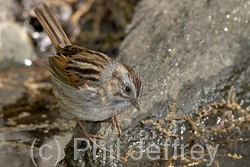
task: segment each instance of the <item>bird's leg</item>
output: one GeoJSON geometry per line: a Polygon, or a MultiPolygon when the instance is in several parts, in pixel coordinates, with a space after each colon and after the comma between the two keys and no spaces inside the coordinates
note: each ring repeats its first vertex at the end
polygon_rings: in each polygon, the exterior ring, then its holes
{"type": "Polygon", "coordinates": [[[98,147],[100,147],[93,139],[93,138],[102,139],[104,138],[98,135],[89,134],[85,129],[78,118],[75,117],[77,123],[80,127],[82,131],[83,136],[87,139],[93,144],[94,144],[100,149],[103,149],[98,147]]]}
{"type": "MultiPolygon", "coordinates": [[[[125,160],[125,158],[120,156],[120,155],[117,154],[114,150],[110,150],[102,147],[96,143],[93,139],[94,138],[102,139],[104,138],[98,135],[93,135],[88,133],[85,129],[81,123],[78,118],[75,117],[76,120],[78,125],[79,125],[85,138],[93,144],[95,144],[97,148],[101,150],[105,150],[111,154],[115,155],[113,156],[119,156],[124,162],[125,160]]],[[[116,122],[119,122],[119,125],[117,126],[121,127],[120,122],[116,117],[116,122]]],[[[90,148],[91,150],[91,147],[90,148]]]]}
{"type": "Polygon", "coordinates": [[[112,116],[114,117],[111,117],[112,124],[115,130],[116,127],[118,131],[120,136],[122,135],[122,130],[121,132],[122,125],[118,117],[116,116],[112,116]]]}

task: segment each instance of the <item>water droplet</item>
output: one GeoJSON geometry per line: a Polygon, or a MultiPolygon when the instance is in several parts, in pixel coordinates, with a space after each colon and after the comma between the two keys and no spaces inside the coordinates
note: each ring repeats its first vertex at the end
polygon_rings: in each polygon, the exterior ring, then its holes
{"type": "Polygon", "coordinates": [[[219,118],[218,116],[217,121],[216,123],[219,124],[221,120],[220,116],[219,118]]]}
{"type": "Polygon", "coordinates": [[[227,26],[226,28],[225,26],[224,31],[227,32],[228,30],[227,26]]]}
{"type": "Polygon", "coordinates": [[[32,34],[32,37],[36,39],[39,38],[40,34],[41,33],[35,32],[32,34]]]}
{"type": "Polygon", "coordinates": [[[24,59],[24,63],[26,66],[30,66],[32,63],[32,61],[26,58],[24,59]]]}
{"type": "Polygon", "coordinates": [[[16,139],[16,142],[17,144],[21,142],[21,140],[20,139],[16,139]]]}

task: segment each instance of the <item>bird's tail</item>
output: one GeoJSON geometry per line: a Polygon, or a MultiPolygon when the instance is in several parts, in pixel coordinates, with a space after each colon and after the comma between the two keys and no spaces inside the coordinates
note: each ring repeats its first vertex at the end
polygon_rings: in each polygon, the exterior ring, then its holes
{"type": "Polygon", "coordinates": [[[69,39],[66,35],[64,31],[56,18],[54,14],[49,7],[45,4],[41,5],[43,6],[39,6],[34,9],[34,11],[36,14],[39,21],[42,25],[44,29],[45,29],[52,42],[52,43],[56,50],[60,49],[62,46],[71,45],[71,43],[69,39]]]}

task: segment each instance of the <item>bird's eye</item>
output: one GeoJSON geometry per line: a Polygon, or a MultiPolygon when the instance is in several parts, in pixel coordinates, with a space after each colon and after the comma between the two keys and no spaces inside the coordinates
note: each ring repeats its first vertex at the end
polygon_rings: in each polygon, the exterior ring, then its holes
{"type": "Polygon", "coordinates": [[[131,90],[130,87],[126,86],[125,89],[125,90],[128,94],[131,90]]]}

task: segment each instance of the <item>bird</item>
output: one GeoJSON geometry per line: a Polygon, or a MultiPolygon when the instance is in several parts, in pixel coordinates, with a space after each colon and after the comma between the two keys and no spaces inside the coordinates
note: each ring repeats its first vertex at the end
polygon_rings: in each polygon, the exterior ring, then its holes
{"type": "Polygon", "coordinates": [[[140,110],[140,100],[143,90],[143,84],[140,75],[126,65],[102,53],[85,48],[84,47],[72,44],[52,11],[47,4],[43,4],[34,8],[34,11],[39,21],[47,33],[55,49],[56,53],[43,60],[45,65],[52,75],[52,84],[53,92],[61,108],[67,112],[73,114],[84,133],[84,135],[90,138],[94,135],[88,133],[81,124],[79,120],[90,121],[103,121],[111,118],[113,124],[121,135],[121,124],[117,116],[118,115],[127,108],[133,106],[140,110]]]}

